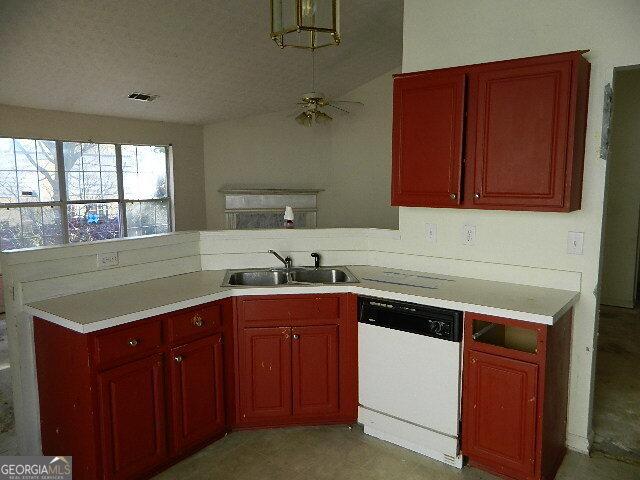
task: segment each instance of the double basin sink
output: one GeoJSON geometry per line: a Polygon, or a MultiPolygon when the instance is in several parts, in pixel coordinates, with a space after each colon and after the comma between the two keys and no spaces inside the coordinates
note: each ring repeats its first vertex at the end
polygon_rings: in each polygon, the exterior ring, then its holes
{"type": "Polygon", "coordinates": [[[227,273],[223,282],[223,286],[271,286],[291,284],[334,284],[357,283],[358,279],[345,267],[295,267],[288,269],[281,268],[261,269],[229,270],[227,273]]]}

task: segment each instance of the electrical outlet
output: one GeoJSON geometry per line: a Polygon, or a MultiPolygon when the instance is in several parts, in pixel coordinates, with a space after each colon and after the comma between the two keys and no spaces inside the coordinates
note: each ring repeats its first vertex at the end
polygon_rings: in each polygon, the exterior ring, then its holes
{"type": "Polygon", "coordinates": [[[427,223],[426,226],[426,241],[430,243],[436,243],[437,241],[437,224],[427,223]]]}
{"type": "Polygon", "coordinates": [[[474,225],[465,224],[463,227],[463,237],[462,241],[463,245],[467,246],[471,246],[475,245],[476,241],[476,226],[474,225]]]}
{"type": "Polygon", "coordinates": [[[567,253],[574,255],[583,255],[584,232],[568,232],[567,241],[567,253]]]}
{"type": "Polygon", "coordinates": [[[112,267],[120,265],[119,264],[118,252],[110,252],[106,253],[97,253],[97,268],[105,268],[112,267]]]}

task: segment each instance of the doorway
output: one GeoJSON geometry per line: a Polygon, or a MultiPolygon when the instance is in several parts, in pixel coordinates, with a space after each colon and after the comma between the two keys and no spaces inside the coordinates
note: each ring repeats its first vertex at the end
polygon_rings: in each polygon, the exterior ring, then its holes
{"type": "Polygon", "coordinates": [[[640,376],[637,371],[640,360],[640,309],[638,303],[640,224],[640,66],[615,68],[613,84],[613,105],[606,179],[601,286],[601,299],[593,417],[594,433],[594,449],[623,460],[640,463],[640,376]]]}

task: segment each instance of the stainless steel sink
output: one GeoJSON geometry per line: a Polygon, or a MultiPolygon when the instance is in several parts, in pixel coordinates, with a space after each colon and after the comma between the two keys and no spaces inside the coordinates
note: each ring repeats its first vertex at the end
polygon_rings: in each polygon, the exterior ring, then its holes
{"type": "Polygon", "coordinates": [[[329,284],[356,283],[360,281],[345,267],[322,267],[318,268],[308,267],[299,267],[288,270],[286,269],[262,269],[228,270],[224,280],[222,286],[272,286],[290,284],[329,284]]]}
{"type": "Polygon", "coordinates": [[[312,269],[296,270],[291,273],[291,277],[293,281],[307,283],[316,283],[329,284],[353,282],[354,281],[343,269],[333,268],[319,268],[317,269],[312,269]]]}
{"type": "Polygon", "coordinates": [[[239,271],[231,273],[228,273],[224,283],[228,285],[240,285],[263,286],[269,286],[285,284],[287,283],[287,273],[283,270],[253,270],[251,271],[239,271]]]}

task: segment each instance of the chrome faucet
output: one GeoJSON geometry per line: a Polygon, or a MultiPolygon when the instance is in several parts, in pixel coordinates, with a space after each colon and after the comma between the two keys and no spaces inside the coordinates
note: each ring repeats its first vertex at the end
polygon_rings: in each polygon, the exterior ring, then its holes
{"type": "Polygon", "coordinates": [[[273,250],[267,250],[269,251],[267,252],[272,254],[277,258],[284,264],[286,269],[289,270],[292,268],[292,261],[291,257],[287,256],[288,257],[284,258],[275,251],[273,250]]]}
{"type": "Polygon", "coordinates": [[[311,253],[311,257],[315,258],[314,259],[314,268],[318,269],[320,266],[320,254],[316,252],[312,252],[314,253],[311,253]]]}

